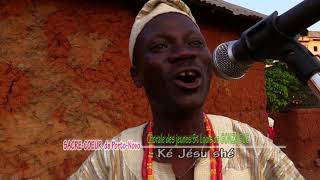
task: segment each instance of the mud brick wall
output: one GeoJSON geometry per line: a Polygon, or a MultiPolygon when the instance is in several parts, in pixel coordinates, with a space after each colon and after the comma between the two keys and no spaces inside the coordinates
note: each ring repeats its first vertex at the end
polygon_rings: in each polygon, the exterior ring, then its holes
{"type": "MultiPolygon", "coordinates": [[[[142,90],[134,87],[129,74],[128,41],[131,26],[135,17],[133,12],[127,4],[118,2],[96,1],[0,0],[0,179],[19,178],[64,179],[78,168],[90,152],[84,151],[63,151],[62,146],[63,139],[103,139],[110,138],[126,128],[140,124],[151,118],[147,100],[142,90]]],[[[206,105],[206,112],[225,115],[248,123],[252,126],[265,132],[267,121],[264,70],[262,64],[257,64],[251,68],[246,77],[238,81],[226,81],[213,77],[212,86],[206,105]]],[[[213,24],[200,24],[209,44],[212,49],[222,42],[239,37],[239,32],[225,27],[213,24]]]]}
{"type": "Polygon", "coordinates": [[[317,151],[320,150],[320,108],[315,108],[311,109],[297,109],[289,111],[290,112],[280,113],[273,115],[275,122],[274,126],[276,131],[276,144],[287,146],[288,147],[283,150],[295,164],[303,174],[306,179],[319,179],[320,175],[320,171],[319,167],[314,167],[314,161],[317,157],[317,151]]]}

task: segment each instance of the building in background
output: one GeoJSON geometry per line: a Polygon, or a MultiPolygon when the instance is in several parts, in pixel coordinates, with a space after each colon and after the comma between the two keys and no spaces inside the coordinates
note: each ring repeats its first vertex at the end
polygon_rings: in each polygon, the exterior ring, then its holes
{"type": "Polygon", "coordinates": [[[302,36],[299,39],[300,43],[304,45],[306,47],[319,59],[320,59],[320,31],[309,31],[300,35],[302,36]]]}

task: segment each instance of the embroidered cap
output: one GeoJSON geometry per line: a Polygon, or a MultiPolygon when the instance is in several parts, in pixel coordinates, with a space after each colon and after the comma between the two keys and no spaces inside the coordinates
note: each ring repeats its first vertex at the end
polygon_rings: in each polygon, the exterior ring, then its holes
{"type": "Polygon", "coordinates": [[[197,25],[195,19],[192,14],[189,8],[183,1],[179,0],[150,0],[146,3],[145,3],[143,7],[139,12],[135,19],[135,21],[132,27],[129,42],[129,53],[131,65],[133,65],[133,53],[137,37],[141,32],[147,23],[155,17],[161,14],[170,13],[174,12],[175,13],[179,13],[187,16],[188,17],[197,25]]]}

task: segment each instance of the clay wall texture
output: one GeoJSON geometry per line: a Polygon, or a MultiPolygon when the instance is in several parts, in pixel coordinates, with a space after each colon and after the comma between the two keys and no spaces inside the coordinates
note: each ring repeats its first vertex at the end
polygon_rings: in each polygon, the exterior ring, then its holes
{"type": "Polygon", "coordinates": [[[304,175],[306,179],[312,179],[317,180],[320,176],[320,171],[319,167],[314,167],[314,161],[317,157],[317,151],[320,150],[320,135],[319,131],[320,127],[320,108],[316,108],[312,109],[298,109],[292,110],[288,112],[275,114],[273,117],[275,121],[274,127],[276,132],[276,139],[275,143],[279,145],[288,146],[284,149],[282,149],[295,164],[299,168],[300,172],[304,175]]]}
{"type": "MultiPolygon", "coordinates": [[[[110,138],[126,128],[138,125],[151,118],[147,100],[142,89],[136,89],[131,81],[129,72],[130,64],[128,58],[128,40],[131,26],[135,16],[128,5],[96,1],[65,1],[0,0],[0,179],[12,178],[49,179],[64,179],[76,170],[86,158],[90,152],[86,151],[63,151],[62,146],[63,139],[103,139],[110,138]]],[[[236,81],[227,81],[214,77],[212,81],[212,87],[206,103],[206,112],[225,115],[249,124],[265,133],[267,125],[266,101],[264,71],[263,64],[257,64],[252,67],[243,79],[236,81]]],[[[239,31],[215,24],[199,24],[206,37],[210,48],[216,47],[219,43],[239,37],[239,31]]]]}

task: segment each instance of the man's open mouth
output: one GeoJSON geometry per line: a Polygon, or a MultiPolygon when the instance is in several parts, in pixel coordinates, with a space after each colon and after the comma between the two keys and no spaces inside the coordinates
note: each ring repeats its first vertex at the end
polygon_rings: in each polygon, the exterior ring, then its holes
{"type": "Polygon", "coordinates": [[[176,75],[175,81],[176,85],[177,85],[181,88],[186,89],[195,89],[199,87],[201,83],[201,74],[199,70],[195,69],[186,69],[179,71],[176,75]]]}

